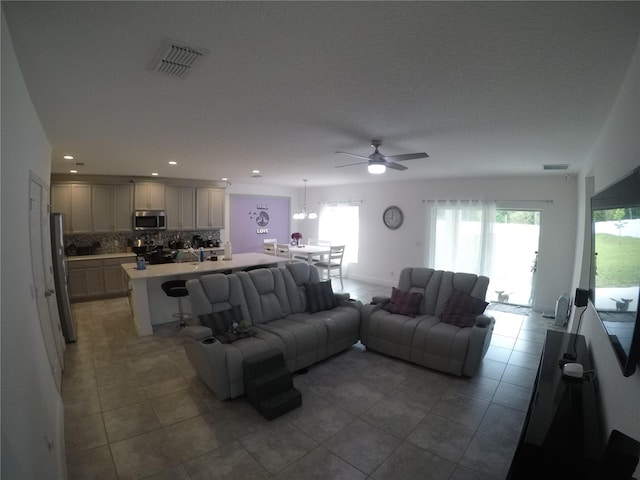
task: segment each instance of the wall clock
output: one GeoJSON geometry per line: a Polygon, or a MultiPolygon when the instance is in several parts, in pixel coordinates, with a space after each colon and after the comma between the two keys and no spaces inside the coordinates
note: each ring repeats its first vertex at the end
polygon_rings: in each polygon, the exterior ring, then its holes
{"type": "Polygon", "coordinates": [[[404,218],[402,210],[396,206],[390,206],[384,211],[383,218],[383,222],[388,228],[393,230],[397,229],[402,225],[404,218]]]}

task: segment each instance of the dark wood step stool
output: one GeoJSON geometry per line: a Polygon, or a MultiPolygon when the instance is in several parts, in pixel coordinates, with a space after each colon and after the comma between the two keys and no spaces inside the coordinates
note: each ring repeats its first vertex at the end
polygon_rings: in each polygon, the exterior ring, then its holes
{"type": "Polygon", "coordinates": [[[293,387],[292,375],[285,366],[284,358],[281,352],[274,350],[246,358],[243,363],[243,367],[245,391],[248,402],[268,419],[273,419],[301,405],[301,393],[293,387]]]}

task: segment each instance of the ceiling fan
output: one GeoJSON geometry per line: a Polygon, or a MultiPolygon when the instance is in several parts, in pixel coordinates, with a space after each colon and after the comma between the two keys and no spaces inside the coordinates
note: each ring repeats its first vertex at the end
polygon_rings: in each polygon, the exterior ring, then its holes
{"type": "Polygon", "coordinates": [[[403,161],[424,158],[428,158],[427,154],[423,152],[397,155],[384,155],[379,152],[378,148],[382,145],[382,141],[373,139],[371,142],[371,146],[376,150],[368,157],[338,150],[334,153],[346,155],[366,160],[365,162],[360,162],[336,166],[335,168],[339,168],[368,163],[368,173],[376,174],[380,174],[385,172],[387,168],[398,170],[405,170],[408,168],[403,165],[396,163],[398,161],[403,161]]]}

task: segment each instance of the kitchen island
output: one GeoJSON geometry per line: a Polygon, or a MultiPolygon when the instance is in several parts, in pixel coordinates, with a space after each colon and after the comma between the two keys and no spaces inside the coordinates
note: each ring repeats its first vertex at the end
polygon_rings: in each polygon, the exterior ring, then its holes
{"type": "MultiPolygon", "coordinates": [[[[153,326],[177,321],[172,315],[178,311],[178,299],[166,296],[161,287],[165,281],[179,279],[188,280],[205,274],[228,271],[240,271],[255,267],[262,267],[275,266],[285,263],[286,259],[260,253],[241,253],[235,254],[231,260],[218,260],[214,261],[169,263],[153,265],[147,265],[146,269],[137,270],[135,263],[128,263],[121,265],[129,279],[131,291],[131,306],[133,311],[134,321],[139,336],[154,334],[153,326]]],[[[183,297],[184,312],[191,312],[188,297],[183,297]]]]}

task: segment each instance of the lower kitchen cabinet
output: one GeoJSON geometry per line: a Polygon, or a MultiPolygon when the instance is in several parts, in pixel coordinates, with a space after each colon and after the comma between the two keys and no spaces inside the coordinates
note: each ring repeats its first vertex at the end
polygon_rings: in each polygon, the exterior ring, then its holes
{"type": "Polygon", "coordinates": [[[113,259],[103,260],[104,293],[109,295],[118,294],[126,295],[128,291],[128,279],[124,271],[121,266],[122,263],[130,263],[136,260],[132,257],[128,257],[123,259],[119,258],[113,259]]]}
{"type": "Polygon", "coordinates": [[[128,281],[121,264],[134,262],[136,257],[129,256],[106,259],[68,261],[69,289],[69,296],[71,301],[77,301],[90,300],[120,296],[126,296],[128,292],[128,281]]]}

